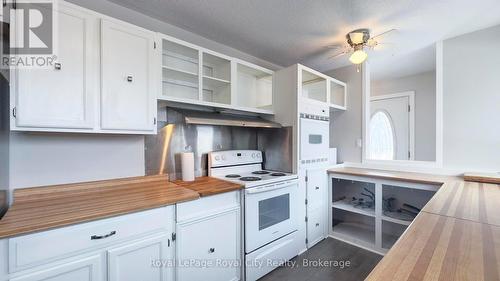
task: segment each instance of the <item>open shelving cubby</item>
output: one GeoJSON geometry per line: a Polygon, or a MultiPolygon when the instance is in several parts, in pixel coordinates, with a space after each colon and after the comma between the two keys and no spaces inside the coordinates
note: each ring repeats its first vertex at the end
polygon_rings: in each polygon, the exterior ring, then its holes
{"type": "Polygon", "coordinates": [[[170,41],[163,39],[162,44],[162,95],[164,96],[182,99],[188,99],[195,100],[199,99],[199,54],[198,50],[170,41]]]}
{"type": "Polygon", "coordinates": [[[272,110],[272,106],[273,102],[272,98],[273,84],[273,76],[272,72],[267,71],[239,63],[236,64],[237,81],[237,90],[236,105],[244,107],[249,107],[267,110],[272,110]]]}
{"type": "Polygon", "coordinates": [[[384,255],[396,242],[413,220],[418,213],[437,191],[438,187],[425,184],[385,180],[358,176],[334,174],[331,179],[330,192],[331,207],[330,218],[331,225],[330,236],[353,245],[384,255]],[[364,204],[360,204],[359,198],[363,198],[364,204]]]}
{"type": "Polygon", "coordinates": [[[302,70],[302,92],[301,94],[303,98],[311,99],[322,102],[327,102],[327,81],[325,78],[315,74],[306,70],[302,70]]]}
{"type": "Polygon", "coordinates": [[[346,87],[347,87],[345,83],[344,83],[334,79],[330,80],[330,106],[335,109],[346,110],[346,102],[347,94],[346,87]]]}
{"type": "Polygon", "coordinates": [[[203,78],[202,83],[203,87],[202,96],[202,100],[208,102],[212,102],[226,104],[231,104],[231,60],[208,53],[203,53],[203,61],[202,68],[203,78]]]}

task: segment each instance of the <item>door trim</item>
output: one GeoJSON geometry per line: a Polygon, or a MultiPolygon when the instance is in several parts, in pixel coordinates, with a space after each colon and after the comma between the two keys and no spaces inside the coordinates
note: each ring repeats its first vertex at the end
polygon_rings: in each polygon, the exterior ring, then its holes
{"type": "MultiPolygon", "coordinates": [[[[409,104],[410,108],[409,115],[409,149],[410,157],[406,160],[411,160],[411,161],[415,160],[415,91],[404,91],[406,92],[401,92],[389,94],[379,95],[370,97],[370,101],[376,101],[392,99],[406,97],[408,97],[409,104]]],[[[370,121],[372,115],[370,112],[370,121]]]]}

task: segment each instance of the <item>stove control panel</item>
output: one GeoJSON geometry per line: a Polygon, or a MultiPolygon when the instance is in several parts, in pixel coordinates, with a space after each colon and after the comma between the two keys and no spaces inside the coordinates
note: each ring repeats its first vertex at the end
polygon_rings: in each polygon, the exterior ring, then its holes
{"type": "Polygon", "coordinates": [[[263,162],[262,152],[257,150],[231,150],[227,151],[210,152],[208,156],[209,160],[209,167],[229,166],[246,164],[261,163],[263,162]]]}

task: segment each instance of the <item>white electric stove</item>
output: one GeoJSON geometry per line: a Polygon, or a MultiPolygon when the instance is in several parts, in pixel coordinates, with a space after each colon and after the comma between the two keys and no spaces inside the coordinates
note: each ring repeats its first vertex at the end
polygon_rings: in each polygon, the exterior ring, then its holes
{"type": "Polygon", "coordinates": [[[244,197],[245,268],[246,280],[256,280],[274,269],[280,264],[296,256],[300,248],[300,242],[296,239],[299,221],[297,209],[302,205],[298,201],[298,177],[294,174],[275,171],[263,170],[263,156],[261,151],[249,150],[232,150],[230,151],[221,151],[209,153],[209,176],[237,183],[245,186],[244,197]]]}

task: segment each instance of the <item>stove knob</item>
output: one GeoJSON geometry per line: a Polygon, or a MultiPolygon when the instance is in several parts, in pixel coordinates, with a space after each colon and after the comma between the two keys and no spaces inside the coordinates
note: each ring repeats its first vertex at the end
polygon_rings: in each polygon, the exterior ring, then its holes
{"type": "Polygon", "coordinates": [[[221,156],[221,158],[223,161],[227,159],[226,158],[223,154],[223,156],[221,156]]]}
{"type": "Polygon", "coordinates": [[[252,153],[251,157],[254,158],[256,158],[256,154],[254,153],[252,153]]]}
{"type": "Polygon", "coordinates": [[[220,157],[219,156],[215,156],[215,160],[218,161],[220,160],[220,157]]]}

